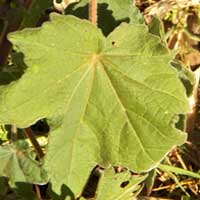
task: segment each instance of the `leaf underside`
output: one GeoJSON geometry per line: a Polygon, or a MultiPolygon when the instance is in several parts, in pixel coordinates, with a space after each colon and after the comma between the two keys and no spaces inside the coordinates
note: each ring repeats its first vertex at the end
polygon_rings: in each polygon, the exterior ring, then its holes
{"type": "Polygon", "coordinates": [[[179,113],[184,113],[189,109],[184,89],[174,69],[170,67],[169,63],[172,57],[156,36],[150,35],[144,25],[135,25],[123,23],[112,32],[106,39],[102,32],[89,22],[72,16],[61,16],[53,14],[50,22],[45,23],[41,28],[24,30],[16,33],[10,34],[9,39],[14,44],[25,54],[25,62],[28,67],[21,79],[6,86],[1,87],[0,104],[0,123],[16,124],[20,127],[27,127],[42,118],[48,118],[51,132],[49,142],[48,152],[46,156],[45,165],[50,175],[53,188],[55,192],[60,193],[61,186],[66,186],[74,192],[75,196],[80,194],[90,172],[98,164],[106,167],[111,165],[127,167],[136,172],[148,171],[158,165],[161,159],[176,145],[180,145],[185,141],[186,135],[174,127],[174,116],[179,113]]]}

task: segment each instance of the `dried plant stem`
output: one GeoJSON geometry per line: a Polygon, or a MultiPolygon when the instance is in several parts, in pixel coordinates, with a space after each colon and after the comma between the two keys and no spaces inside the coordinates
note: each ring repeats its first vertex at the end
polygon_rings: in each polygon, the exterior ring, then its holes
{"type": "Polygon", "coordinates": [[[197,100],[198,87],[200,78],[200,68],[199,68],[194,72],[196,79],[196,83],[194,87],[192,96],[189,99],[189,103],[191,108],[191,112],[187,114],[186,130],[189,134],[189,140],[191,139],[190,137],[191,135],[194,131],[196,119],[197,100]]]}
{"type": "Polygon", "coordinates": [[[89,19],[93,24],[97,25],[97,0],[90,0],[89,3],[89,19]]]}
{"type": "Polygon", "coordinates": [[[35,187],[37,198],[38,200],[42,200],[42,199],[39,186],[37,185],[35,185],[35,187]]]}
{"type": "Polygon", "coordinates": [[[24,131],[26,135],[30,140],[32,144],[35,149],[37,155],[39,159],[42,159],[44,156],[44,154],[40,146],[33,133],[31,129],[32,128],[25,128],[24,131]]]}
{"type": "MultiPolygon", "coordinates": [[[[41,160],[44,156],[44,154],[40,146],[33,133],[31,129],[32,128],[25,128],[24,131],[25,135],[30,139],[31,143],[33,146],[36,152],[38,159],[41,160]]],[[[40,189],[38,185],[33,186],[35,187],[36,197],[37,195],[37,200],[42,200],[42,195],[41,197],[40,189]]]]}
{"type": "Polygon", "coordinates": [[[12,142],[15,142],[17,139],[17,129],[16,125],[12,125],[11,128],[11,138],[12,142]]]}

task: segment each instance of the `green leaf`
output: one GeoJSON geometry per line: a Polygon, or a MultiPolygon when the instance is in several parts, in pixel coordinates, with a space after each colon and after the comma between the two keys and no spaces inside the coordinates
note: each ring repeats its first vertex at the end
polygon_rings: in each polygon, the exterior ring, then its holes
{"type": "MultiPolygon", "coordinates": [[[[133,5],[133,0],[114,0],[116,1],[110,0],[98,0],[98,26],[101,28],[104,35],[107,35],[116,27],[122,22],[129,22],[139,24],[145,23],[142,15],[137,7],[133,5]]],[[[88,19],[88,0],[81,0],[79,3],[70,5],[66,10],[66,14],[71,14],[84,19],[88,19]]]]}
{"type": "Polygon", "coordinates": [[[36,25],[38,21],[41,17],[41,16],[45,14],[44,11],[48,8],[52,6],[53,6],[53,0],[41,0],[43,1],[37,0],[32,0],[30,5],[21,23],[20,27],[32,27],[36,26],[36,25]]]}
{"type": "Polygon", "coordinates": [[[8,136],[7,138],[8,135],[8,131],[5,129],[4,125],[0,125],[0,144],[1,144],[7,141],[8,140],[8,136]]]}
{"type": "Polygon", "coordinates": [[[16,183],[14,188],[12,188],[13,192],[14,192],[15,196],[14,200],[38,200],[38,198],[36,194],[33,190],[33,186],[32,184],[17,182],[19,183],[16,183]]]}
{"type": "Polygon", "coordinates": [[[195,77],[193,72],[189,69],[181,62],[177,60],[173,60],[172,65],[177,71],[178,73],[178,75],[180,79],[185,87],[186,91],[186,93],[188,97],[192,95],[193,89],[195,85],[195,77]]]}
{"type": "Polygon", "coordinates": [[[193,172],[191,171],[176,167],[170,166],[171,165],[160,164],[158,167],[159,169],[163,171],[167,171],[172,172],[176,174],[179,174],[192,177],[195,178],[200,179],[200,174],[198,173],[193,172]]]}
{"type": "Polygon", "coordinates": [[[37,184],[40,183],[44,183],[48,181],[46,174],[46,172],[41,168],[39,163],[38,162],[31,159],[28,152],[25,148],[18,144],[19,145],[9,145],[1,146],[0,149],[0,161],[1,165],[0,170],[0,176],[8,177],[10,183],[12,187],[16,183],[22,183],[24,182],[37,184]]]}
{"type": "Polygon", "coordinates": [[[13,81],[19,79],[22,75],[23,74],[26,67],[23,62],[22,55],[23,54],[15,53],[17,54],[13,54],[13,64],[11,65],[7,65],[0,67],[0,85],[4,85],[8,84],[13,81]]]}
{"type": "Polygon", "coordinates": [[[158,17],[156,16],[154,16],[150,24],[149,25],[149,32],[156,35],[160,37],[163,42],[166,42],[165,33],[163,21],[158,17]]]}
{"type": "Polygon", "coordinates": [[[94,200],[126,200],[124,199],[129,200],[133,199],[133,193],[137,188],[140,183],[147,177],[145,176],[133,176],[127,171],[119,173],[115,173],[113,169],[106,169],[101,176],[96,196],[95,196],[94,200]],[[124,186],[123,184],[124,182],[124,186]]]}
{"type": "Polygon", "coordinates": [[[8,180],[4,177],[0,177],[0,199],[1,199],[3,195],[4,197],[7,193],[9,189],[7,181],[8,180]]]}
{"type": "MultiPolygon", "coordinates": [[[[9,189],[8,184],[6,181],[7,191],[6,193],[1,193],[2,185],[0,184],[1,187],[0,192],[0,199],[3,200],[38,200],[38,199],[35,192],[33,190],[33,186],[32,184],[22,183],[16,183],[14,188],[10,188],[9,189]]],[[[0,179],[1,181],[1,176],[0,179]]]]}
{"type": "Polygon", "coordinates": [[[145,184],[147,192],[147,196],[150,196],[151,193],[154,185],[154,183],[156,179],[156,170],[154,169],[151,171],[150,171],[148,176],[145,182],[145,184]]]}
{"type": "Polygon", "coordinates": [[[184,88],[177,76],[176,70],[169,65],[172,58],[167,49],[162,45],[157,37],[149,33],[144,25],[136,25],[123,23],[105,38],[99,29],[89,22],[72,16],[61,16],[53,14],[51,18],[52,22],[47,23],[41,28],[24,30],[10,35],[10,39],[25,55],[25,62],[28,67],[25,74],[19,80],[1,88],[0,105],[0,122],[16,124],[20,127],[26,127],[43,118],[48,118],[51,132],[49,142],[50,140],[46,161],[46,168],[50,174],[53,188],[56,193],[60,193],[61,186],[67,186],[76,196],[80,194],[92,169],[98,164],[106,167],[112,165],[127,167],[137,172],[148,171],[157,166],[166,154],[176,145],[182,144],[186,140],[186,135],[174,127],[175,122],[174,116],[179,113],[185,113],[189,108],[184,88]]]}

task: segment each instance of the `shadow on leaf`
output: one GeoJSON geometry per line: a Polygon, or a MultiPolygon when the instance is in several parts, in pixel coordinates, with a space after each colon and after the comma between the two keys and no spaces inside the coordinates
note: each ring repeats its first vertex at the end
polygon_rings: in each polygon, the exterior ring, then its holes
{"type": "Polygon", "coordinates": [[[69,200],[75,200],[75,198],[74,194],[71,190],[70,188],[65,185],[62,185],[61,188],[61,194],[59,195],[54,192],[50,189],[49,193],[52,198],[52,199],[57,200],[64,200],[68,197],[69,200]]]}

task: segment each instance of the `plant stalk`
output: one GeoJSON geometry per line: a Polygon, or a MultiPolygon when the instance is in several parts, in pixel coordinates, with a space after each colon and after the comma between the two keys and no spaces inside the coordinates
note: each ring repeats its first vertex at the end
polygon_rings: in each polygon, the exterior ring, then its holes
{"type": "Polygon", "coordinates": [[[39,186],[37,185],[35,185],[35,187],[37,198],[38,200],[42,200],[42,199],[39,186]]]}
{"type": "Polygon", "coordinates": [[[18,141],[17,140],[17,129],[16,125],[11,125],[11,138],[12,142],[18,141]]]}
{"type": "Polygon", "coordinates": [[[189,99],[189,103],[191,108],[191,112],[187,114],[186,129],[187,133],[189,133],[188,137],[189,141],[190,141],[192,142],[193,138],[192,140],[192,134],[194,133],[195,125],[197,116],[197,112],[198,96],[198,89],[200,78],[200,68],[198,68],[194,73],[196,80],[196,81],[195,85],[193,89],[193,93],[191,97],[189,99]]]}
{"type": "Polygon", "coordinates": [[[30,140],[34,148],[39,159],[42,159],[44,156],[44,154],[40,146],[33,133],[31,129],[32,128],[25,128],[24,131],[26,135],[30,140]]]}
{"type": "Polygon", "coordinates": [[[97,25],[97,0],[89,0],[89,19],[93,24],[97,25]]]}

